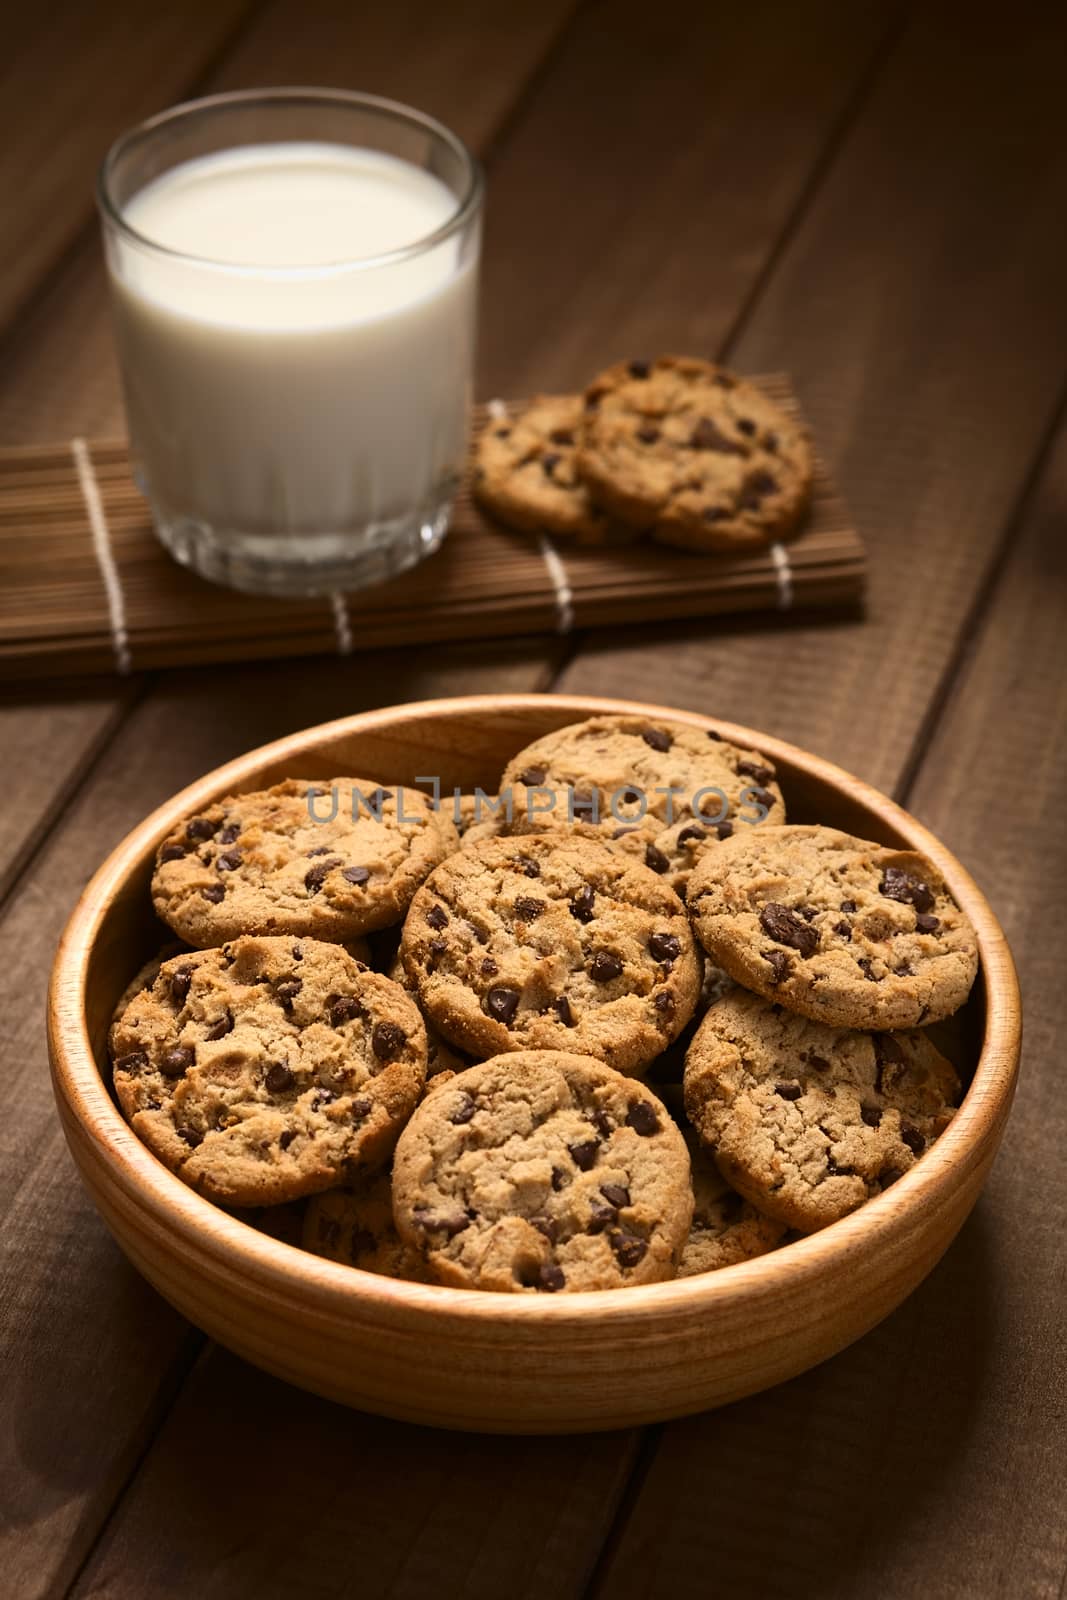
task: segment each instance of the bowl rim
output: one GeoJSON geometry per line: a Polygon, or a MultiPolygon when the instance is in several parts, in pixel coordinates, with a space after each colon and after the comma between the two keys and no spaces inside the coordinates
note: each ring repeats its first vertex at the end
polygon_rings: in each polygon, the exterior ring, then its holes
{"type": "Polygon", "coordinates": [[[975,1159],[985,1134],[1010,1107],[1018,1070],[1020,1043],[1018,982],[1006,938],[977,883],[936,836],[894,801],[837,765],[787,742],[729,720],[649,703],[598,696],[503,692],[417,701],[356,713],[287,734],[214,768],[166,800],[124,836],[93,874],[74,907],[57,946],[48,992],[49,1052],[56,1100],[110,1168],[114,1182],[191,1256],[210,1249],[214,1268],[274,1295],[300,1297],[302,1311],[334,1317],[375,1312],[396,1325],[415,1326],[429,1311],[437,1319],[459,1319],[471,1332],[486,1324],[535,1329],[545,1335],[594,1320],[617,1327],[667,1318],[682,1309],[713,1314],[757,1293],[776,1293],[819,1274],[832,1261],[901,1235],[919,1210],[951,1199],[958,1169],[975,1159]],[[178,818],[254,779],[257,769],[303,758],[303,752],[328,739],[481,710],[494,713],[574,712],[574,721],[603,714],[658,718],[720,731],[726,739],[800,768],[879,813],[935,864],[976,927],[986,994],[985,1029],[971,1084],[945,1133],[891,1188],[827,1227],[767,1254],[711,1272],[646,1285],[557,1296],[510,1295],[393,1279],[320,1257],[258,1231],[200,1195],[169,1171],[135,1135],[113,1102],[96,1061],[87,1025],[86,992],[90,956],[112,901],[127,879],[130,862],[158,843],[178,818]]]}

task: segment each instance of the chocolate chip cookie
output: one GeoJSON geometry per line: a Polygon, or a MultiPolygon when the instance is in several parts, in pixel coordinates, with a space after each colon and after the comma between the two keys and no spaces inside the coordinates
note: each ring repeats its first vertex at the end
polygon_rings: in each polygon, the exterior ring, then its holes
{"type": "Polygon", "coordinates": [[[681,902],[653,871],[598,844],[560,832],[521,837],[493,839],[454,856],[435,871],[413,900],[401,939],[401,957],[426,1014],[448,1041],[482,1059],[503,1051],[564,1049],[596,1057],[624,1072],[640,1072],[681,1031],[696,1005],[703,970],[681,902]]]}
{"type": "Polygon", "coordinates": [[[419,1253],[401,1241],[393,1220],[391,1176],[387,1173],[380,1173],[351,1188],[338,1188],[313,1197],[308,1203],[303,1222],[302,1244],[305,1249],[329,1259],[373,1273],[413,1281],[427,1281],[427,1273],[419,1253]]]}
{"type": "Polygon", "coordinates": [[[384,1162],[420,1095],[426,1073],[426,1035],[417,1007],[401,988],[357,963],[341,947],[302,938],[253,936],[165,961],[152,985],[133,998],[113,1033],[114,1087],[120,1106],[137,1134],[171,1170],[209,1199],[237,1206],[277,1205],[336,1185],[384,1162]]]}
{"type": "Polygon", "coordinates": [[[822,826],[783,826],[746,830],[704,856],[689,881],[689,905],[696,931],[712,959],[739,983],[807,1017],[836,1025],[873,1029],[897,1029],[942,1020],[965,1002],[977,972],[977,942],[972,924],[955,903],[936,869],[919,854],[881,846],[822,826]]]}
{"type": "Polygon", "coordinates": [[[710,1009],[688,1052],[684,1080],[685,1110],[729,1183],[766,1215],[807,1233],[824,1227],[885,1190],[913,1165],[950,1122],[960,1089],[955,1070],[922,1032],[866,1033],[811,1022],[755,995],[737,991],[710,1009]]]}
{"type": "Polygon", "coordinates": [[[693,867],[706,850],[762,821],[784,823],[785,808],[773,765],[761,752],[732,745],[713,730],[630,715],[600,716],[558,729],[527,746],[507,765],[499,786],[512,802],[508,833],[525,834],[565,826],[640,860],[683,896],[693,867]]]}
{"type": "Polygon", "coordinates": [[[692,1205],[686,1144],[662,1105],[646,1088],[589,1058],[564,1052],[523,1051],[485,1061],[433,1093],[416,1112],[398,1142],[393,1172],[394,1213],[400,1236],[423,1256],[435,1280],[453,1286],[515,1292],[550,1293],[624,1287],[672,1278],[689,1228],[692,1205]]]}
{"type": "Polygon", "coordinates": [[[580,396],[537,396],[518,417],[491,418],[476,442],[472,484],[473,496],[485,510],[513,528],[534,533],[546,532],[587,543],[603,542],[611,526],[608,515],[593,502],[577,471],[577,442],[583,419],[583,404],[580,396]]]}
{"type": "Polygon", "coordinates": [[[690,549],[733,551],[767,544],[793,533],[811,500],[812,458],[807,433],[757,387],[714,363],[691,358],[666,356],[652,362],[620,363],[597,378],[588,388],[577,468],[596,502],[620,520],[651,529],[657,540],[690,549]]]}
{"type": "Polygon", "coordinates": [[[428,873],[458,847],[458,836],[445,811],[435,812],[429,798],[412,788],[386,789],[367,780],[344,778],[329,781],[287,780],[268,790],[229,797],[182,822],[159,846],[151,888],[157,914],[181,937],[197,947],[213,946],[244,933],[298,935],[340,942],[401,920],[415,891],[428,873]]]}

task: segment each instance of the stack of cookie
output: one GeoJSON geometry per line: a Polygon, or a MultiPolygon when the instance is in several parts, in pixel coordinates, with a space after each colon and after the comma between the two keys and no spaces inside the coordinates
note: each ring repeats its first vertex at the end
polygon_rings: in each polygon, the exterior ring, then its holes
{"type": "Polygon", "coordinates": [[[160,845],[153,883],[155,909],[184,944],[159,956],[123,995],[111,1032],[115,1095],[137,1134],[187,1184],[282,1238],[363,1270],[460,1287],[541,1294],[622,1287],[721,1268],[776,1247],[791,1230],[817,1230],[881,1192],[913,1164],[951,1118],[959,1087],[954,1070],[920,1029],[963,1004],[977,969],[974,933],[929,862],[821,827],[790,826],[772,762],[705,729],[614,715],[560,729],[520,751],[501,775],[498,794],[437,803],[414,791],[352,780],[292,780],[260,793],[232,797],[187,820],[160,845]]]}
{"type": "Polygon", "coordinates": [[[586,543],[618,543],[647,533],[662,543],[697,551],[735,551],[765,546],[796,531],[810,501],[813,470],[810,442],[803,428],[753,384],[722,367],[697,358],[665,356],[657,360],[621,362],[596,378],[582,396],[539,396],[517,413],[491,419],[476,442],[472,490],[482,508],[510,527],[533,533],[545,532],[586,543]]]}

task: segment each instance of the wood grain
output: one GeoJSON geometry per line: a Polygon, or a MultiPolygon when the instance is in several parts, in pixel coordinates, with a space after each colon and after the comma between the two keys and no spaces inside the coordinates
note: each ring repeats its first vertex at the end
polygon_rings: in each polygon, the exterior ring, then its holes
{"type": "Polygon", "coordinates": [[[1067,932],[1067,830],[1061,798],[1067,788],[1067,686],[1062,669],[1067,557],[1062,532],[1067,493],[1067,428],[1062,427],[971,650],[930,738],[908,804],[968,862],[1001,915],[1021,971],[1026,1037],[1020,1088],[1000,1156],[979,1205],[942,1265],[906,1306],[860,1345],[774,1394],[667,1429],[621,1537],[601,1569],[603,1595],[634,1597],[674,1593],[695,1570],[709,1573],[708,1599],[740,1593],[856,1600],[963,1600],[1009,1594],[1019,1600],[1059,1600],[1067,1571],[1067,1532],[1060,1510],[1067,1495],[1067,1470],[1056,1442],[1067,1426],[1067,1403],[1062,1378],[1062,1297],[1067,1258],[1067,1206],[1059,1174],[1067,1131],[1067,1101],[1062,1093],[1061,952],[1067,932]]]}
{"type": "MultiPolygon", "coordinates": [[[[1062,17],[1034,8],[1029,26],[1006,32],[995,10],[924,6],[896,49],[728,354],[744,370],[776,362],[788,368],[871,554],[868,616],[828,632],[815,622],[756,630],[715,623],[584,645],[557,685],[570,691],[671,696],[677,704],[724,711],[814,748],[890,790],[905,768],[924,713],[950,664],[1059,399],[1067,347],[1067,229],[1067,153],[1057,100],[1065,49],[1062,17]],[[960,71],[960,27],[966,35],[966,71],[960,71]]],[[[635,275],[628,283],[634,321],[618,306],[612,324],[617,347],[634,347],[643,332],[644,287],[635,275]]],[[[690,345],[701,327],[699,302],[678,301],[677,341],[690,345]]],[[[689,251],[688,220],[680,215],[674,249],[689,251]]]]}
{"type": "Polygon", "coordinates": [[[0,330],[93,217],[95,172],[108,146],[126,128],[185,95],[255,7],[255,0],[185,0],[182,6],[143,6],[135,0],[100,0],[91,6],[70,0],[21,8],[5,15],[0,90],[5,136],[0,143],[0,226],[5,244],[0,266],[0,330]],[[66,62],[75,70],[59,71],[66,62]]]}

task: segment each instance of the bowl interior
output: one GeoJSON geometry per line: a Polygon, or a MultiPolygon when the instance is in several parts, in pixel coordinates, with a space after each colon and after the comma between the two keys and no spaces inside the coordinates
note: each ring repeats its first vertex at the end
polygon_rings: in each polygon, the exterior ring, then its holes
{"type": "MultiPolygon", "coordinates": [[[[719,720],[623,702],[540,696],[486,697],[394,708],[311,729],[254,752],[208,774],[153,813],[127,843],[136,845],[109,901],[103,905],[89,955],[85,989],[86,1021],[100,1078],[111,1092],[106,1037],[115,1005],[136,971],[174,936],[153,914],[149,891],[155,846],[176,820],[225,795],[264,787],[285,777],[330,778],[347,777],[432,790],[436,779],[442,799],[478,787],[494,795],[503,767],[521,747],[550,730],[602,711],[632,710],[717,729],[740,744],[755,746],[775,762],[791,822],[821,822],[886,845],[915,847],[933,857],[958,899],[966,900],[975,889],[953,858],[910,816],[874,790],[828,764],[779,741],[719,720]]],[[[986,987],[981,973],[967,1004],[954,1018],[928,1031],[969,1085],[986,1028],[986,987]]]]}

